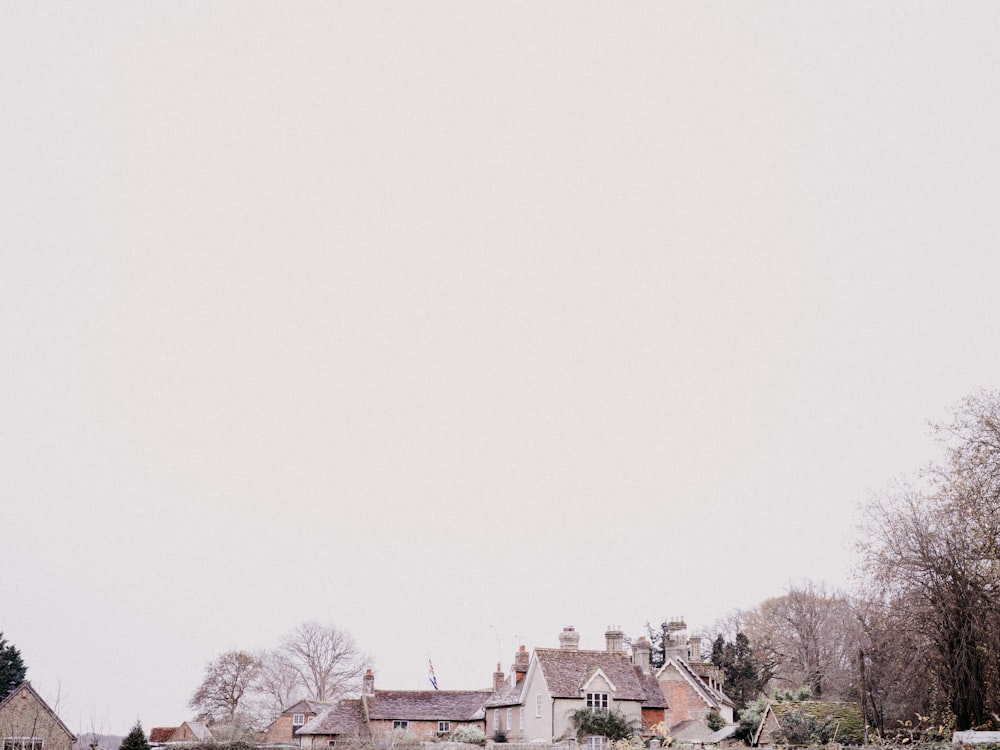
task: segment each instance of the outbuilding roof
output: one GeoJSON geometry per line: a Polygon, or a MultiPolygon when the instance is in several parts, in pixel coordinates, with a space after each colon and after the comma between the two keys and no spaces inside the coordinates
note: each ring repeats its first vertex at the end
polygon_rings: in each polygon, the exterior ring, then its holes
{"type": "Polygon", "coordinates": [[[463,721],[479,720],[485,718],[484,705],[491,695],[491,691],[459,691],[426,690],[422,691],[377,691],[365,699],[369,720],[440,720],[463,721]]]}

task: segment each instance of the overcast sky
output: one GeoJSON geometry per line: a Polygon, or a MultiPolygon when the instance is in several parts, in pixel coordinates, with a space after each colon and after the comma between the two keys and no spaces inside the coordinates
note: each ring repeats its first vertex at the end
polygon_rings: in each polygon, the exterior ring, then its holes
{"type": "Polygon", "coordinates": [[[33,683],[74,731],[179,725],[207,662],[228,649],[269,647],[305,619],[342,626],[375,658],[378,688],[425,688],[429,655],[442,688],[487,688],[498,658],[506,670],[518,645],[555,646],[562,626],[576,625],[584,647],[600,647],[611,623],[633,637],[668,615],[706,626],[735,607],[750,607],[806,579],[848,589],[858,503],[938,455],[926,421],[945,418],[963,395],[996,385],[1000,366],[1000,7],[994,2],[661,3],[210,3],[4,3],[0,9],[0,361],[0,631],[21,650],[33,683]]]}

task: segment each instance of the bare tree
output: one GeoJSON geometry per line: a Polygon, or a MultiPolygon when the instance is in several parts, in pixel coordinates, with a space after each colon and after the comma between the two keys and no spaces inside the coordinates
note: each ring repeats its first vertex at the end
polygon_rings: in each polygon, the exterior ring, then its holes
{"type": "Polygon", "coordinates": [[[197,712],[198,719],[211,724],[223,724],[232,725],[242,723],[248,720],[248,701],[251,696],[261,669],[258,659],[253,655],[245,651],[229,651],[219,656],[207,665],[204,679],[189,701],[189,706],[197,712]]]}
{"type": "Polygon", "coordinates": [[[257,714],[271,721],[286,708],[307,697],[308,691],[300,675],[292,666],[284,655],[277,650],[258,652],[257,658],[261,668],[256,682],[254,701],[257,708],[257,714]]]}
{"type": "Polygon", "coordinates": [[[292,669],[299,675],[310,697],[315,700],[333,700],[358,688],[362,674],[371,661],[368,657],[360,653],[352,635],[332,625],[325,625],[312,621],[302,623],[282,638],[278,651],[292,669]]]}
{"type": "Polygon", "coordinates": [[[790,688],[808,685],[814,697],[847,697],[851,691],[853,678],[852,661],[859,629],[850,603],[845,595],[830,591],[822,584],[807,582],[800,587],[792,587],[786,595],[767,600],[746,615],[746,633],[760,661],[761,674],[770,676],[777,685],[790,688]]]}
{"type": "Polygon", "coordinates": [[[995,686],[1000,684],[1000,394],[983,392],[962,401],[951,424],[934,426],[945,448],[946,460],[924,471],[921,484],[904,485],[870,500],[866,509],[866,522],[861,550],[873,600],[880,605],[889,626],[904,633],[918,656],[915,673],[928,679],[926,694],[935,697],[928,708],[943,721],[952,715],[959,729],[980,725],[1000,714],[1000,701],[995,686]],[[902,610],[906,616],[902,622],[891,615],[902,610]]]}

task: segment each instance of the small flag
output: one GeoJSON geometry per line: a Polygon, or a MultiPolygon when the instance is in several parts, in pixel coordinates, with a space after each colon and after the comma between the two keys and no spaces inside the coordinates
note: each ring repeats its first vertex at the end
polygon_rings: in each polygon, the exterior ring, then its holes
{"type": "Polygon", "coordinates": [[[435,690],[439,690],[433,665],[431,661],[430,657],[428,657],[428,661],[429,671],[428,676],[431,684],[435,690]]]}

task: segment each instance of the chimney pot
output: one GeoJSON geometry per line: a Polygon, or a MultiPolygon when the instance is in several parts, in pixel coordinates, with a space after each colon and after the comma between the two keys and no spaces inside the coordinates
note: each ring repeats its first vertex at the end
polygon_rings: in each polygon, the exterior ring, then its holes
{"type": "Polygon", "coordinates": [[[560,648],[566,650],[578,650],[580,637],[573,626],[563,627],[563,631],[560,633],[559,638],[560,648]]]}

